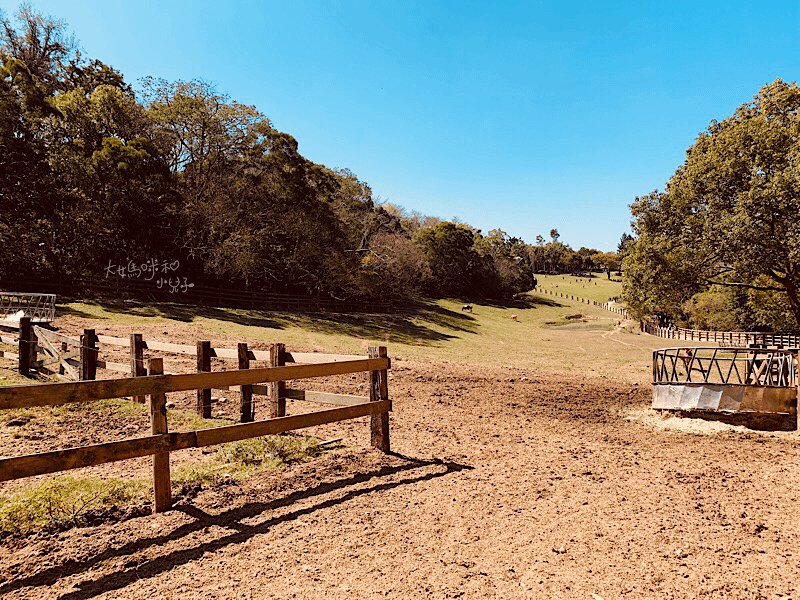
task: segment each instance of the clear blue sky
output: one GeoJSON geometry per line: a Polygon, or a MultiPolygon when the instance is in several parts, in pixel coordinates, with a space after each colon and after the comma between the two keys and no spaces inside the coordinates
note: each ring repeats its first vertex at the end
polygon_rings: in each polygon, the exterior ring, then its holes
{"type": "MultiPolygon", "coordinates": [[[[530,242],[556,227],[567,244],[613,250],[630,221],[629,205],[636,196],[663,187],[700,131],[714,118],[721,121],[773,79],[800,80],[800,1],[788,2],[617,2],[331,1],[159,1],[39,0],[33,4],[44,13],[67,20],[89,58],[97,58],[120,70],[131,84],[147,74],[171,80],[202,78],[240,102],[255,105],[277,128],[295,136],[305,157],[330,167],[348,168],[369,184],[378,198],[444,219],[456,217],[486,232],[496,227],[530,242]]],[[[0,7],[10,16],[17,10],[17,1],[0,0],[0,7]]]]}

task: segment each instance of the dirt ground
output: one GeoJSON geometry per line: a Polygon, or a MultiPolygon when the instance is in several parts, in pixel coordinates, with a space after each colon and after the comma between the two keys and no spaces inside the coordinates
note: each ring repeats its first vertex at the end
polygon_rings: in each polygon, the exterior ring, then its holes
{"type": "MultiPolygon", "coordinates": [[[[689,419],[665,418],[649,410],[650,388],[643,384],[594,378],[544,376],[532,370],[394,361],[390,379],[392,455],[369,449],[368,421],[363,419],[307,430],[320,438],[342,437],[345,445],[306,462],[256,476],[242,484],[216,485],[180,502],[174,511],[6,542],[0,545],[0,595],[4,598],[526,598],[759,598],[800,600],[800,436],[795,432],[766,432],[689,419]]],[[[80,431],[81,424],[64,418],[65,446],[101,435],[114,439],[137,434],[126,423],[119,415],[108,432],[80,431]]],[[[96,472],[146,474],[147,462],[130,461],[96,468],[96,472]]],[[[32,443],[51,444],[53,432],[41,431],[32,443]]],[[[173,454],[175,462],[192,460],[193,456],[173,454]]],[[[3,454],[18,454],[21,446],[3,454]]]]}

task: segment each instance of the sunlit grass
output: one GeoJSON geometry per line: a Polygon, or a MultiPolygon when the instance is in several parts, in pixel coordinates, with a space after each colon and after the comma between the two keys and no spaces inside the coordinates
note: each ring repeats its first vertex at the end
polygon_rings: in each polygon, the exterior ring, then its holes
{"type": "MultiPolygon", "coordinates": [[[[510,366],[557,374],[590,374],[644,381],[649,377],[652,349],[663,346],[660,339],[640,334],[635,323],[612,335],[620,316],[589,304],[536,293],[530,293],[514,306],[472,302],[473,312],[462,312],[463,301],[456,299],[432,301],[409,313],[369,315],[320,313],[295,315],[248,310],[164,304],[150,306],[130,303],[128,312],[118,304],[106,307],[95,304],[73,303],[66,306],[75,314],[86,313],[131,324],[131,330],[154,323],[168,331],[170,322],[192,323],[198,326],[198,335],[245,341],[283,342],[289,350],[327,352],[365,355],[370,345],[386,345],[393,358],[459,362],[464,364],[510,366]],[[581,319],[566,319],[577,314],[583,315],[581,319]]],[[[591,286],[582,288],[565,276],[539,276],[541,286],[557,281],[560,289],[602,301],[619,292],[619,284],[600,277],[593,278],[591,286]]]]}
{"type": "Polygon", "coordinates": [[[179,491],[195,484],[212,483],[223,481],[236,481],[245,479],[260,471],[279,468],[291,463],[317,456],[322,452],[317,439],[311,437],[298,435],[270,435],[224,444],[213,448],[213,458],[208,462],[181,466],[172,472],[172,487],[179,491]]]}
{"type": "Polygon", "coordinates": [[[579,277],[571,275],[549,275],[537,274],[538,288],[553,292],[600,302],[607,302],[610,298],[620,296],[622,291],[622,283],[609,280],[605,274],[596,273],[591,278],[579,277]]]}

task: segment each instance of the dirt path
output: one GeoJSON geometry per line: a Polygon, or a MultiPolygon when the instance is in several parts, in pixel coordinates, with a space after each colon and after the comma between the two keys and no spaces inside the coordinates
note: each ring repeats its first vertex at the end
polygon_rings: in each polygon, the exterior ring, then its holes
{"type": "Polygon", "coordinates": [[[127,520],[0,547],[0,595],[5,598],[491,598],[800,598],[800,522],[795,518],[800,497],[800,449],[796,432],[768,434],[722,427],[700,434],[650,426],[640,418],[650,401],[649,389],[607,379],[545,379],[532,372],[395,361],[389,388],[395,404],[391,425],[394,456],[367,450],[368,426],[365,420],[318,428],[320,437],[343,436],[348,446],[284,471],[261,475],[244,484],[210,488],[170,513],[127,520]]]}

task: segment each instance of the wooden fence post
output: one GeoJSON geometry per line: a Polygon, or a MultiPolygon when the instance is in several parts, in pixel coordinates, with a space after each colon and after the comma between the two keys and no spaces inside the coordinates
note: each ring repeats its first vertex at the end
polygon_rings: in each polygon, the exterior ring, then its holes
{"type": "Polygon", "coordinates": [[[795,402],[796,412],[796,429],[800,432],[800,349],[794,352],[793,366],[795,370],[796,398],[795,402]]]}
{"type": "MultiPolygon", "coordinates": [[[[274,382],[270,384],[270,418],[281,417],[285,416],[286,412],[286,407],[285,390],[286,384],[284,380],[279,382],[274,382]]],[[[281,366],[285,366],[285,344],[281,343],[276,343],[270,345],[270,366],[274,367],[281,366]]]]}
{"type": "Polygon", "coordinates": [[[96,380],[97,359],[98,357],[97,338],[94,329],[84,329],[84,333],[81,337],[80,358],[80,374],[81,380],[96,380]]]}
{"type": "MultiPolygon", "coordinates": [[[[66,342],[61,342],[60,346],[61,350],[61,354],[66,354],[68,351],[68,346],[66,342]]],[[[61,375],[65,375],[65,369],[64,364],[62,360],[59,360],[59,374],[61,375]]],[[[59,357],[62,358],[64,357],[59,357]]]]}
{"type": "MultiPolygon", "coordinates": [[[[153,454],[154,512],[163,512],[170,509],[172,501],[169,456],[168,450],[153,454]]],[[[151,434],[156,435],[168,433],[166,409],[166,393],[152,393],[150,397],[151,434]]],[[[163,375],[163,358],[151,358],[148,363],[147,374],[152,375],[163,375]]]]}
{"type": "MultiPolygon", "coordinates": [[[[371,445],[380,450],[388,453],[390,449],[389,424],[389,416],[388,412],[376,414],[371,416],[370,432],[371,432],[371,445]]],[[[370,402],[388,400],[388,371],[384,369],[370,372],[370,402]]],[[[386,346],[369,347],[369,358],[386,358],[388,355],[386,346]]]]}
{"type": "Polygon", "coordinates": [[[20,317],[19,325],[18,346],[18,368],[20,375],[27,377],[30,375],[31,362],[31,342],[33,338],[33,331],[31,322],[31,318],[27,316],[20,317]]]}
{"type": "MultiPolygon", "coordinates": [[[[130,333],[130,358],[131,374],[133,378],[143,376],[147,373],[146,372],[143,355],[143,345],[142,334],[138,333],[130,333]]],[[[147,397],[143,396],[137,396],[133,398],[133,400],[140,403],[144,403],[147,397]]]]}
{"type": "MultiPolygon", "coordinates": [[[[211,372],[211,346],[210,341],[197,341],[197,372],[211,372]]],[[[211,388],[197,390],[197,413],[203,418],[211,418],[212,414],[211,395],[211,388]]]]}
{"type": "MultiPolygon", "coordinates": [[[[251,422],[254,420],[254,413],[252,403],[252,385],[241,385],[240,423],[251,422]]],[[[249,355],[247,343],[238,343],[238,369],[249,369],[249,355]]]]}

